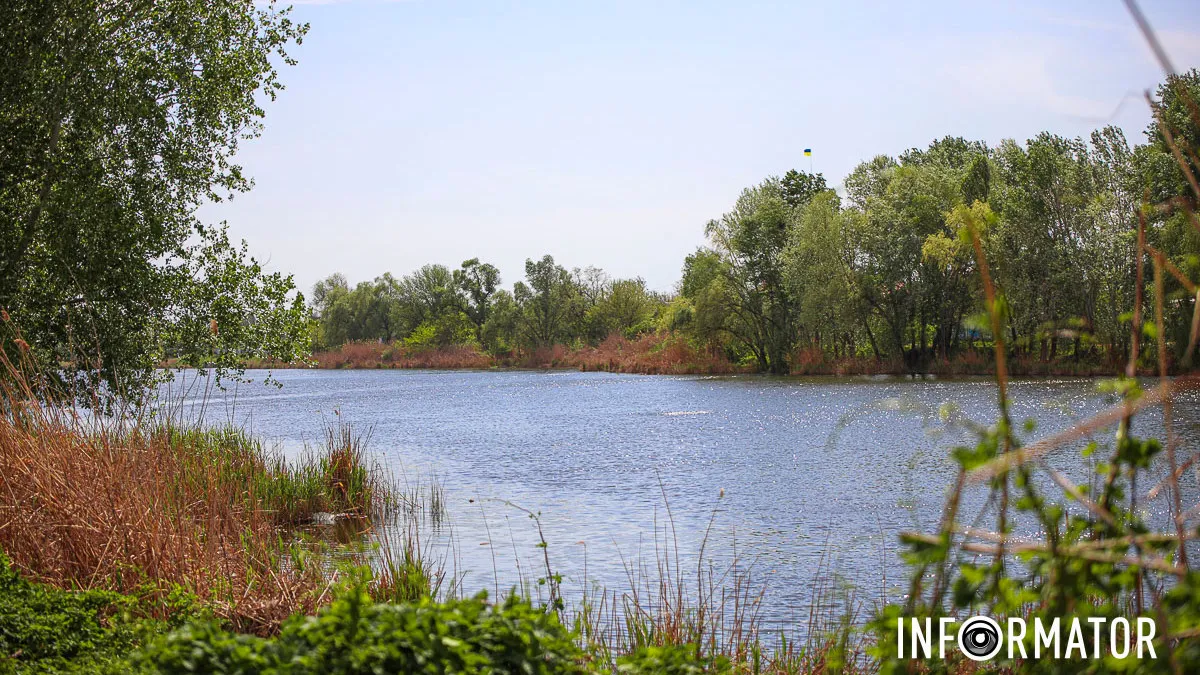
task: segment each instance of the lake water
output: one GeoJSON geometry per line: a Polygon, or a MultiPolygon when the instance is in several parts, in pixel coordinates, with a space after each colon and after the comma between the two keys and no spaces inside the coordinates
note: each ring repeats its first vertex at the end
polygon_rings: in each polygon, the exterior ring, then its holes
{"type": "MultiPolygon", "coordinates": [[[[173,390],[195,414],[202,399],[207,422],[241,424],[289,454],[320,443],[323,425],[340,417],[371,433],[370,450],[403,483],[427,486],[435,476],[446,496],[449,520],[440,527],[425,524],[420,536],[468,592],[505,590],[543,575],[536,526],[519,508],[540,513],[552,566],[564,576],[564,592],[575,595],[587,584],[628,589],[628,568],[653,564],[656,552],[677,541],[682,567],[694,579],[696,555],[707,532],[706,559],[718,571],[735,563],[765,587],[763,615],[767,622],[787,622],[805,614],[815,578],[835,575],[858,589],[860,597],[899,596],[908,577],[899,559],[898,532],[934,529],[956,468],[947,455],[954,445],[974,442],[968,420],[987,425],[995,419],[995,386],[989,381],[880,378],[811,379],[755,377],[648,376],[574,372],[378,371],[287,370],[275,373],[282,389],[253,384],[207,394],[175,384],[173,390]]],[[[1013,381],[1014,420],[1036,420],[1035,438],[1057,431],[1112,402],[1087,378],[1013,381]]],[[[1175,405],[1182,457],[1196,450],[1200,436],[1200,401],[1193,392],[1175,405]]],[[[1091,469],[1075,447],[1053,454],[1051,463],[1077,480],[1086,480],[1091,469]]],[[[969,491],[963,514],[967,520],[984,508],[984,488],[969,491]]],[[[1161,430],[1160,413],[1139,416],[1136,427],[1146,434],[1161,430]]],[[[1161,497],[1147,508],[1160,517],[1167,505],[1161,497]]],[[[1195,478],[1189,474],[1185,496],[1195,500],[1195,478]]],[[[260,382],[265,372],[247,373],[260,382]]]]}

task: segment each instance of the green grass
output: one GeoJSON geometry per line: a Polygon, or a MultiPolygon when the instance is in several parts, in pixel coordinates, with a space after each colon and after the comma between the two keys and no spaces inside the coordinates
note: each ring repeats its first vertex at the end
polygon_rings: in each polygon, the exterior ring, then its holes
{"type": "Polygon", "coordinates": [[[347,422],[327,425],[325,443],[317,450],[309,449],[291,462],[277,452],[264,448],[261,442],[240,429],[231,427],[213,428],[188,427],[165,424],[151,431],[176,450],[184,468],[180,479],[192,490],[216,478],[242,488],[232,493],[247,504],[255,502],[271,512],[276,523],[282,526],[308,525],[321,513],[362,518],[385,517],[394,498],[376,467],[371,466],[365,448],[370,434],[358,434],[347,422]]]}

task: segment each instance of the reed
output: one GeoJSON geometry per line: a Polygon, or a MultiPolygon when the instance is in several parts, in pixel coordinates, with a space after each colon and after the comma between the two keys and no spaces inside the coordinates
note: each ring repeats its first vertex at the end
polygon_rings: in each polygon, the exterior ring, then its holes
{"type": "Polygon", "coordinates": [[[202,429],[168,422],[150,425],[89,415],[34,387],[27,369],[0,350],[0,547],[16,568],[34,580],[65,588],[109,590],[136,596],[143,611],[152,617],[169,618],[179,597],[189,597],[245,632],[270,633],[289,615],[314,611],[334,579],[323,565],[306,565],[291,529],[323,513],[348,514],[365,519],[384,516],[390,492],[364,454],[364,438],[345,425],[330,428],[326,446],[290,463],[238,429],[202,429]]]}

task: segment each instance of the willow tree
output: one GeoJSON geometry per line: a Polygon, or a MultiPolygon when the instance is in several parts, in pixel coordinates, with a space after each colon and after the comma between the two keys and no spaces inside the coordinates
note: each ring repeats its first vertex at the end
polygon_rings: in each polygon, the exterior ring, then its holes
{"type": "Polygon", "coordinates": [[[203,225],[194,214],[200,203],[228,198],[252,185],[233,159],[240,142],[259,133],[264,112],[260,105],[281,90],[275,63],[293,64],[284,48],[300,41],[308,27],[290,21],[287,11],[245,0],[9,0],[0,4],[0,305],[12,316],[3,333],[5,350],[24,349],[60,380],[111,392],[136,393],[154,381],[156,362],[169,355],[193,365],[215,365],[220,373],[234,372],[246,357],[295,358],[304,346],[304,307],[289,277],[267,273],[219,228],[203,225]]]}
{"type": "Polygon", "coordinates": [[[782,183],[778,178],[770,178],[759,185],[744,190],[731,211],[708,223],[706,232],[723,264],[724,277],[722,282],[735,299],[728,306],[727,331],[751,352],[760,370],[778,374],[789,372],[788,356],[795,342],[793,302],[784,281],[784,251],[796,214],[796,208],[788,203],[782,183]]]}

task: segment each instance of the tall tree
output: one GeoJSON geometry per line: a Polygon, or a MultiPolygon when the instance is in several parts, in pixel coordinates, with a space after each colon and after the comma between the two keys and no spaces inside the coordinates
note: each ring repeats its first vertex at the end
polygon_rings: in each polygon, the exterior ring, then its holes
{"type": "Polygon", "coordinates": [[[295,358],[303,348],[306,330],[302,299],[292,294],[291,278],[267,273],[219,228],[204,227],[193,214],[199,204],[248,189],[251,183],[232,159],[241,140],[258,134],[264,112],[259,104],[281,90],[274,62],[293,63],[284,48],[300,41],[308,27],[294,24],[283,11],[247,0],[169,0],[129,2],[110,0],[14,0],[0,4],[0,223],[0,301],[48,371],[94,390],[103,381],[109,391],[135,395],[155,379],[154,365],[169,352],[191,365],[214,364],[219,374],[236,371],[243,357],[295,358]]]}
{"type": "Polygon", "coordinates": [[[464,310],[475,327],[477,339],[481,336],[482,329],[487,321],[492,297],[500,283],[499,270],[493,265],[480,262],[479,258],[473,258],[463,262],[460,269],[453,272],[453,280],[455,285],[465,298],[464,310]]]}
{"type": "Polygon", "coordinates": [[[528,340],[534,348],[551,346],[569,338],[572,321],[578,317],[581,303],[579,291],[570,274],[565,268],[556,264],[552,256],[546,254],[540,261],[529,259],[525,263],[526,282],[516,282],[513,295],[522,308],[523,323],[528,340]]]}
{"type": "Polygon", "coordinates": [[[785,173],[780,182],[783,198],[792,208],[801,208],[816,196],[828,190],[824,176],[819,173],[809,173],[792,169],[785,173]]]}
{"type": "Polygon", "coordinates": [[[706,233],[725,264],[730,289],[738,300],[731,307],[730,332],[752,352],[761,370],[784,374],[789,371],[788,356],[794,342],[791,300],[783,281],[782,254],[795,213],[786,200],[780,179],[770,178],[757,186],[743,191],[732,211],[707,224],[706,233]]]}

